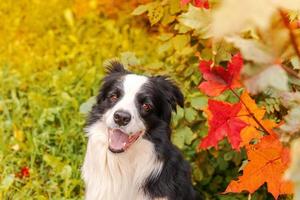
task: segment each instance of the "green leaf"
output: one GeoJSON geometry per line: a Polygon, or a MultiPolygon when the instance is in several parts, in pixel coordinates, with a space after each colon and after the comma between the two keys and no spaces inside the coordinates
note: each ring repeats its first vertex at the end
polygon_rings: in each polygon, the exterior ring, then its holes
{"type": "Polygon", "coordinates": [[[189,44],[190,40],[190,36],[189,35],[179,34],[177,35],[171,39],[173,46],[174,49],[178,51],[179,51],[185,47],[185,46],[189,44]]]}
{"type": "Polygon", "coordinates": [[[176,111],[177,109],[176,114],[174,111],[172,114],[172,121],[174,126],[178,126],[177,125],[180,119],[181,120],[184,116],[184,109],[179,106],[177,106],[176,111]]]}
{"type": "Polygon", "coordinates": [[[190,108],[186,108],[185,111],[185,119],[190,123],[192,123],[196,118],[198,114],[193,108],[189,107],[190,108]]]}
{"type": "Polygon", "coordinates": [[[207,96],[203,96],[201,97],[195,97],[191,99],[191,103],[192,107],[193,107],[198,110],[202,110],[207,106],[208,98],[207,96]]]}
{"type": "Polygon", "coordinates": [[[177,146],[182,149],[184,146],[184,144],[186,144],[190,145],[194,138],[192,130],[188,127],[184,127],[176,130],[172,137],[172,142],[177,146]]]}

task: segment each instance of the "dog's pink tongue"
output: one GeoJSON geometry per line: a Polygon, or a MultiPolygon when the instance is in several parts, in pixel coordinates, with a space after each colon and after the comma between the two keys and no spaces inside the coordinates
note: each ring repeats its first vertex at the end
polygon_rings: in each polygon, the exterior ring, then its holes
{"type": "Polygon", "coordinates": [[[115,150],[122,150],[124,148],[128,141],[129,137],[127,134],[122,132],[123,131],[117,130],[112,130],[109,135],[109,144],[110,148],[111,148],[115,150]]]}

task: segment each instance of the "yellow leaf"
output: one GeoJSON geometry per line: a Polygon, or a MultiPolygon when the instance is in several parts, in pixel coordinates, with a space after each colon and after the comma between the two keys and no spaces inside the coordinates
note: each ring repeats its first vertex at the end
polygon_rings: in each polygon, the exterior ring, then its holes
{"type": "Polygon", "coordinates": [[[134,11],[130,14],[133,15],[140,15],[144,13],[148,10],[149,6],[149,4],[145,4],[147,5],[141,5],[134,9],[134,11]]]}
{"type": "Polygon", "coordinates": [[[72,27],[74,26],[74,17],[72,12],[71,9],[67,9],[64,11],[64,15],[66,22],[67,20],[68,25],[72,27]]]}
{"type": "Polygon", "coordinates": [[[151,25],[152,26],[158,22],[160,21],[163,16],[164,12],[163,8],[160,4],[156,3],[155,3],[151,4],[151,5],[148,10],[148,17],[150,21],[151,25]]]}
{"type": "Polygon", "coordinates": [[[13,129],[13,134],[16,140],[20,142],[23,142],[24,140],[24,132],[16,127],[15,125],[13,129]]]}

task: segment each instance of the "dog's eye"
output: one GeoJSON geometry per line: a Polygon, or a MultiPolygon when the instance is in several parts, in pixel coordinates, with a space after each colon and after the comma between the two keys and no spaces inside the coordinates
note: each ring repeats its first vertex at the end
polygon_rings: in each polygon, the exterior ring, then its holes
{"type": "Polygon", "coordinates": [[[116,94],[111,94],[109,97],[110,101],[112,102],[116,102],[118,99],[118,95],[116,94]]]}
{"type": "Polygon", "coordinates": [[[149,112],[152,108],[152,106],[148,103],[144,103],[142,106],[143,110],[147,112],[149,112]]]}

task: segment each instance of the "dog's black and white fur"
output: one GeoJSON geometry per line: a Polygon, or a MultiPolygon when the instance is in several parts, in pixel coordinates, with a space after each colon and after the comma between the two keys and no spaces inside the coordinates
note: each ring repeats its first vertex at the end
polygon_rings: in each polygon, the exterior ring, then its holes
{"type": "Polygon", "coordinates": [[[171,114],[176,108],[177,104],[182,107],[184,103],[184,98],[178,87],[165,77],[161,76],[148,77],[134,74],[124,69],[121,63],[115,61],[111,63],[108,74],[104,79],[103,84],[97,97],[97,102],[93,107],[89,117],[86,130],[88,137],[88,145],[82,172],[86,187],[86,193],[85,195],[87,200],[194,200],[195,196],[191,181],[189,165],[183,158],[178,149],[171,143],[170,138],[171,131],[170,126],[171,114]]]}

